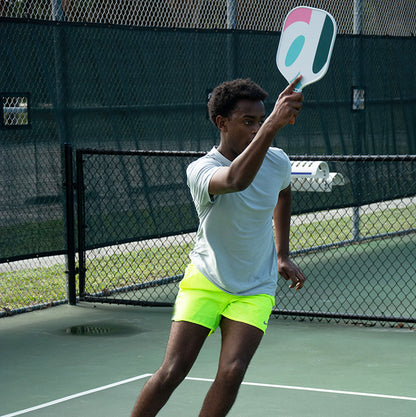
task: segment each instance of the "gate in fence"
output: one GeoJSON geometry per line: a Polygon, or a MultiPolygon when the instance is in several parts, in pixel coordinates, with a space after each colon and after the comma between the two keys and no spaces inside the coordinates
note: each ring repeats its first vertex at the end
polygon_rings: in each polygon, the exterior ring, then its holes
{"type": "MultiPolygon", "coordinates": [[[[291,230],[291,255],[308,277],[307,285],[302,292],[290,292],[284,279],[279,280],[274,311],[275,315],[373,322],[416,323],[416,186],[414,180],[416,172],[416,156],[297,156],[292,158],[293,211],[291,230]]],[[[76,153],[76,216],[74,220],[73,249],[70,276],[70,300],[139,305],[172,306],[175,298],[179,281],[187,264],[198,222],[186,181],[186,166],[204,152],[118,151],[79,149],[76,153]],[[75,262],[75,252],[79,252],[78,263],[75,262]],[[78,272],[78,290],[74,280],[78,272]]],[[[66,167],[73,166],[69,149],[66,167]]]]}

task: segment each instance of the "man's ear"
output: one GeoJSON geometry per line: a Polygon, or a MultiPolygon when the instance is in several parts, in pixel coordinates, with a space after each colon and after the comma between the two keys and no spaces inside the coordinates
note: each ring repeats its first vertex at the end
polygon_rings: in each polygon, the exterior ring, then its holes
{"type": "Polygon", "coordinates": [[[216,118],[216,124],[218,128],[222,131],[226,131],[227,127],[227,123],[228,119],[226,117],[219,115],[217,115],[216,118]]]}

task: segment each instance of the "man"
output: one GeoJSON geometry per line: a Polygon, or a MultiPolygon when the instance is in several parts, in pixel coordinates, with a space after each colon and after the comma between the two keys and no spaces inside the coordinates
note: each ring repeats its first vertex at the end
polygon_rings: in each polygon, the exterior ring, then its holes
{"type": "Polygon", "coordinates": [[[188,183],[198,214],[200,222],[195,246],[191,254],[191,263],[186,270],[176,301],[171,330],[164,360],[160,368],[148,381],[141,392],[131,416],[136,417],[155,416],[189,372],[207,336],[220,326],[222,341],[217,375],[207,394],[199,417],[224,417],[233,405],[247,368],[264,334],[273,305],[278,272],[291,283],[290,288],[301,289],[306,279],[301,271],[289,258],[289,235],[291,202],[290,179],[291,168],[289,159],[281,149],[270,147],[278,131],[298,116],[302,106],[303,95],[292,91],[301,78],[300,75],[281,93],[271,113],[266,119],[264,101],[268,94],[251,80],[237,80],[223,83],[214,90],[208,104],[210,118],[220,131],[220,145],[190,165],[187,170],[188,183]]]}

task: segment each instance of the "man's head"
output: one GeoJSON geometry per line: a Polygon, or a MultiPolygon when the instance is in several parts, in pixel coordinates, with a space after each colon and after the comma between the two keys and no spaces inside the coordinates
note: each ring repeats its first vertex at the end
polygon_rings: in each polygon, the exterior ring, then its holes
{"type": "Polygon", "coordinates": [[[249,79],[237,79],[232,81],[228,81],[221,84],[214,89],[208,103],[209,117],[213,124],[218,127],[217,124],[217,116],[230,117],[238,102],[242,100],[260,101],[264,101],[268,95],[266,91],[262,89],[259,85],[249,79]]]}

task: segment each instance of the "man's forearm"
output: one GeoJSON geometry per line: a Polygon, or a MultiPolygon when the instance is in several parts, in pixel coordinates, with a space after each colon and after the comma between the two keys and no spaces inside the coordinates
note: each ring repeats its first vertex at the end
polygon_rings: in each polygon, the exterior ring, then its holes
{"type": "Polygon", "coordinates": [[[291,207],[291,191],[290,186],[284,190],[280,191],[278,202],[274,210],[273,216],[275,233],[275,239],[277,254],[278,258],[285,258],[289,256],[289,247],[290,229],[291,207]]]}

